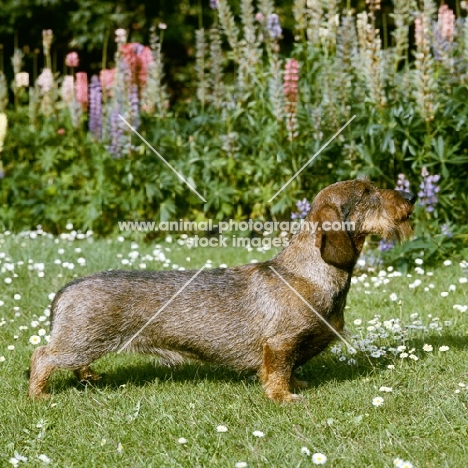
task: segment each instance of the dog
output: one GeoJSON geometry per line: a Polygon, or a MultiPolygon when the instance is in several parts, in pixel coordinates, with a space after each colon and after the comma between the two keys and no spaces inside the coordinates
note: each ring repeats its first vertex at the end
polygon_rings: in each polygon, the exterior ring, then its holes
{"type": "Polygon", "coordinates": [[[55,369],[72,369],[80,380],[93,381],[100,378],[88,365],[108,353],[122,350],[156,354],[174,363],[190,358],[225,365],[239,371],[254,371],[258,373],[267,397],[274,401],[287,402],[301,399],[291,389],[306,387],[307,383],[295,379],[294,370],[325,349],[345,325],[343,314],[353,271],[367,235],[378,234],[384,238],[401,240],[411,235],[410,217],[416,198],[408,192],[376,188],[366,178],[334,183],[318,193],[304,223],[316,229],[300,229],[292,238],[288,246],[272,259],[265,262],[224,269],[205,270],[196,274],[192,271],[105,271],[71,281],[59,291],[52,302],[50,343],[34,350],[31,362],[29,396],[34,399],[48,396],[46,392],[47,381],[55,369]]]}

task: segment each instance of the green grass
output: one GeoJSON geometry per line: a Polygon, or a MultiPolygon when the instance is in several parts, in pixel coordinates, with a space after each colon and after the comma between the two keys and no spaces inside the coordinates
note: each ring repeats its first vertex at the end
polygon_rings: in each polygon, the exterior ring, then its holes
{"type": "MultiPolygon", "coordinates": [[[[82,386],[69,372],[57,372],[50,382],[51,400],[32,403],[26,396],[28,382],[24,376],[34,346],[28,341],[46,322],[33,329],[31,322],[40,318],[50,302],[48,296],[74,277],[109,268],[122,268],[121,262],[132,250],[130,241],[84,239],[75,241],[7,235],[0,237],[0,285],[3,304],[0,308],[0,353],[5,359],[0,365],[1,386],[0,399],[0,466],[9,466],[9,460],[16,452],[27,457],[29,466],[41,466],[38,456],[43,453],[51,459],[50,467],[234,467],[236,462],[245,461],[249,467],[313,467],[312,458],[300,452],[302,447],[325,454],[331,467],[388,467],[397,456],[409,461],[416,467],[465,467],[468,456],[466,441],[468,433],[468,392],[458,383],[468,384],[467,314],[452,308],[454,304],[468,305],[468,284],[459,284],[459,278],[467,275],[456,262],[433,269],[433,276],[412,272],[412,279],[405,276],[389,278],[389,283],[375,287],[368,271],[368,278],[353,285],[349,295],[346,319],[351,335],[369,336],[368,322],[378,313],[381,321],[399,318],[405,325],[421,319],[422,324],[441,323],[440,329],[409,330],[407,346],[420,360],[403,359],[390,354],[376,359],[360,351],[355,357],[357,365],[347,365],[348,355],[328,350],[301,368],[301,375],[312,383],[310,389],[302,391],[304,403],[285,405],[274,404],[266,399],[256,378],[206,364],[190,363],[177,368],[161,367],[155,357],[138,355],[109,355],[94,364],[95,370],[106,375],[96,386],[82,386]],[[56,259],[74,263],[73,271],[54,263],[56,259]],[[44,263],[44,277],[39,277],[33,263],[44,263]],[[382,406],[374,407],[371,400],[380,395],[385,399],[382,406]],[[457,287],[446,297],[440,296],[452,283],[457,287]],[[423,284],[411,290],[408,285],[418,278],[423,284]],[[381,386],[393,387],[391,394],[378,391],[381,386]],[[217,433],[217,425],[227,425],[228,432],[217,433]],[[433,345],[433,352],[422,351],[425,343],[433,345]],[[396,293],[401,302],[389,300],[390,293],[396,293]],[[86,258],[86,265],[78,265],[78,257],[86,258]],[[255,437],[252,431],[262,431],[265,437],[255,437]],[[450,347],[445,353],[438,350],[443,344],[450,347]],[[180,437],[187,439],[187,444],[177,443],[180,437]],[[362,319],[361,327],[354,324],[355,319],[362,319]]],[[[174,263],[185,268],[200,268],[209,258],[214,266],[224,263],[230,266],[270,258],[275,252],[248,252],[244,249],[195,249],[174,242],[161,244],[164,254],[174,263]]],[[[163,269],[162,262],[140,258],[154,250],[154,245],[139,243],[139,258],[125,268],[138,268],[142,261],[151,269],[163,269]]],[[[376,342],[377,346],[398,347],[403,342],[389,337],[376,342]]]]}

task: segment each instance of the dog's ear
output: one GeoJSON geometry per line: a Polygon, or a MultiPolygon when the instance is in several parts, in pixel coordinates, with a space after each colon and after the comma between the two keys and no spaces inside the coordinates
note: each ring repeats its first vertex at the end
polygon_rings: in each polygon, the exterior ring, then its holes
{"type": "Polygon", "coordinates": [[[315,234],[315,244],[320,250],[322,259],[327,263],[343,269],[353,268],[355,260],[356,254],[353,244],[343,225],[343,220],[337,208],[328,204],[319,209],[314,220],[318,222],[315,234]],[[335,229],[339,224],[341,225],[340,229],[335,229]]]}

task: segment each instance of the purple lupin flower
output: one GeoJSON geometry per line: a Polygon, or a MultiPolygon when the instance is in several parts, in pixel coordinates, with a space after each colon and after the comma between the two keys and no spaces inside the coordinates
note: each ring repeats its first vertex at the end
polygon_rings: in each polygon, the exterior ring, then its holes
{"type": "Polygon", "coordinates": [[[453,237],[453,233],[450,230],[448,225],[447,224],[443,224],[441,227],[441,231],[446,237],[451,238],[453,237]]]}
{"type": "Polygon", "coordinates": [[[218,0],[210,0],[209,4],[210,8],[214,10],[218,8],[218,0]]]}
{"type": "Polygon", "coordinates": [[[95,74],[91,79],[89,94],[89,130],[98,140],[102,140],[102,90],[100,80],[95,74]]]}
{"type": "Polygon", "coordinates": [[[430,213],[433,212],[438,202],[438,195],[440,188],[437,184],[440,179],[440,175],[437,174],[433,175],[429,174],[426,167],[423,167],[421,174],[423,178],[423,180],[420,185],[420,191],[418,192],[418,196],[420,200],[421,205],[425,206],[426,211],[430,213]]]}
{"type": "Polygon", "coordinates": [[[388,241],[384,239],[381,239],[379,243],[379,244],[378,248],[380,252],[383,252],[391,250],[395,245],[395,241],[388,241]]]}
{"type": "Polygon", "coordinates": [[[137,85],[132,85],[130,91],[129,97],[130,105],[131,120],[134,127],[138,129],[140,122],[140,113],[139,104],[140,104],[137,85]]]}
{"type": "Polygon", "coordinates": [[[400,173],[398,176],[397,184],[396,186],[396,190],[407,191],[411,190],[410,189],[410,184],[409,179],[408,181],[403,173],[400,173]]]}
{"type": "Polygon", "coordinates": [[[279,22],[279,18],[277,14],[270,14],[268,17],[267,23],[267,27],[269,34],[272,39],[275,39],[281,37],[282,33],[282,29],[279,22]]]}
{"type": "Polygon", "coordinates": [[[122,151],[124,144],[123,140],[124,134],[124,129],[121,120],[119,116],[121,113],[120,107],[117,102],[113,107],[110,114],[110,136],[111,142],[109,148],[109,152],[114,158],[118,158],[122,156],[122,151]]]}
{"type": "Polygon", "coordinates": [[[293,212],[291,216],[292,219],[304,219],[310,211],[311,207],[310,203],[308,202],[306,198],[304,198],[304,199],[297,202],[296,205],[298,209],[299,207],[300,212],[293,212]]]}

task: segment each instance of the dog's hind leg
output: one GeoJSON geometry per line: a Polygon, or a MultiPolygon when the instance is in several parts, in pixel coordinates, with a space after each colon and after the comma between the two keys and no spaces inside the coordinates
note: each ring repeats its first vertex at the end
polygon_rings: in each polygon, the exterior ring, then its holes
{"type": "Polygon", "coordinates": [[[296,401],[302,398],[298,395],[290,392],[290,387],[292,378],[293,362],[292,355],[294,348],[283,342],[279,344],[275,343],[276,340],[269,340],[263,347],[263,360],[261,369],[259,374],[266,394],[271,400],[285,402],[296,401]]]}
{"type": "Polygon", "coordinates": [[[54,364],[53,359],[49,353],[48,346],[42,346],[37,348],[36,348],[32,356],[30,374],[29,393],[29,397],[33,399],[43,398],[47,398],[50,396],[45,391],[48,380],[52,372],[56,369],[56,365],[54,364]]]}

